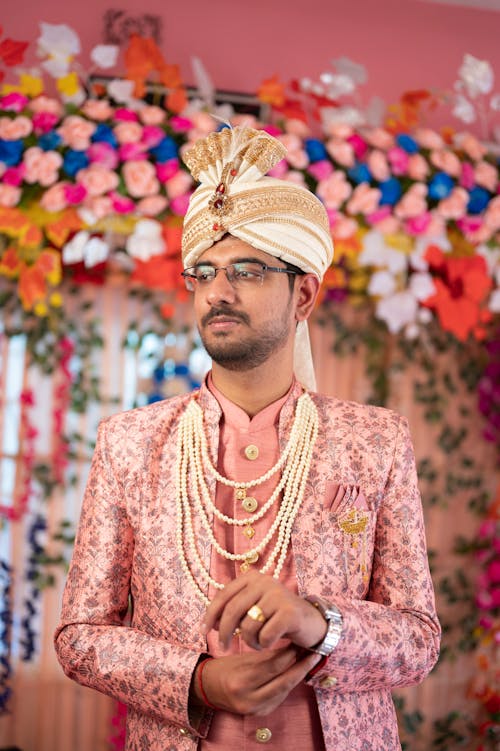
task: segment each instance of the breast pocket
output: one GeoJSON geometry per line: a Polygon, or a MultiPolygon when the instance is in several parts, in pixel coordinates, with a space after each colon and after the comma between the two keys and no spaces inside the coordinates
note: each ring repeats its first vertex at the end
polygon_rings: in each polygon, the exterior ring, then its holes
{"type": "Polygon", "coordinates": [[[329,569],[342,584],[343,591],[361,599],[365,597],[368,591],[372,568],[376,522],[376,512],[371,509],[360,487],[356,485],[326,483],[322,519],[323,541],[323,552],[329,569]]]}

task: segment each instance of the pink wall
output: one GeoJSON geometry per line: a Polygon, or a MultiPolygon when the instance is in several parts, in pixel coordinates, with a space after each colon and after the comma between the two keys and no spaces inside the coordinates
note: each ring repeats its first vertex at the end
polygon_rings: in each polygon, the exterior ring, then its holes
{"type": "Polygon", "coordinates": [[[403,90],[414,88],[451,88],[465,52],[490,61],[496,72],[500,92],[500,13],[468,9],[460,6],[440,5],[414,0],[255,0],[244,2],[236,0],[117,0],[111,3],[100,0],[81,0],[77,2],[46,0],[34,9],[33,0],[4,0],[2,19],[5,34],[15,38],[37,38],[39,21],[66,23],[78,30],[85,51],[102,40],[103,14],[110,7],[128,10],[131,14],[148,13],[161,15],[163,22],[163,51],[168,61],[180,64],[185,83],[192,81],[190,55],[200,56],[218,88],[253,92],[264,78],[276,73],[285,80],[306,75],[316,78],[328,68],[330,59],[344,55],[367,66],[370,81],[363,89],[363,98],[376,93],[388,102],[395,101],[403,90]]]}

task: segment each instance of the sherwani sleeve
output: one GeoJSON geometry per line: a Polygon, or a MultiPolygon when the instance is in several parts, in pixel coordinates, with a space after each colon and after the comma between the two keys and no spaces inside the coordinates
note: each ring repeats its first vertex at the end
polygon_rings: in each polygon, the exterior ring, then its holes
{"type": "Polygon", "coordinates": [[[126,496],[126,483],[113,465],[113,456],[109,450],[107,421],[101,423],[83,503],[73,556],[63,598],[61,618],[55,634],[55,647],[57,655],[66,675],[83,685],[93,688],[127,704],[130,709],[144,715],[152,715],[158,720],[190,728],[192,732],[202,735],[206,733],[204,714],[199,724],[188,714],[188,701],[191,678],[201,652],[188,644],[170,643],[165,639],[126,625],[134,551],[134,532],[127,513],[126,496]]]}
{"type": "Polygon", "coordinates": [[[436,662],[439,652],[440,628],[435,609],[433,589],[429,571],[421,503],[412,444],[406,419],[400,417],[392,460],[386,479],[382,500],[377,512],[370,586],[365,599],[356,599],[346,594],[328,593],[343,615],[343,632],[337,648],[311,680],[311,684],[320,689],[327,687],[333,691],[347,692],[402,687],[418,683],[426,676],[436,662]]]}

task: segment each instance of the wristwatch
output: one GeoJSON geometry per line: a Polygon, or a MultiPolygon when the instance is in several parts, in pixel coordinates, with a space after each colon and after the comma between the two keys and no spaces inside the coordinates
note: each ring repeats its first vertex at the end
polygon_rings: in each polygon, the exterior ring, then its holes
{"type": "Polygon", "coordinates": [[[305,599],[318,609],[327,622],[328,627],[325,637],[321,641],[309,649],[324,656],[329,656],[337,646],[341,638],[343,622],[342,615],[338,608],[334,605],[326,602],[320,598],[313,596],[308,596],[305,599]]]}

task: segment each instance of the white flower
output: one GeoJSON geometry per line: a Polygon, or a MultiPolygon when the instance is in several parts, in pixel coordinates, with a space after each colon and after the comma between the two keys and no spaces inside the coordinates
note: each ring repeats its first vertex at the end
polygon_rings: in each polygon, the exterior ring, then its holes
{"type": "Polygon", "coordinates": [[[423,324],[427,324],[431,322],[433,318],[433,315],[431,311],[427,308],[420,308],[418,311],[417,318],[419,322],[423,324]]]}
{"type": "Polygon", "coordinates": [[[353,93],[357,86],[350,76],[342,74],[335,74],[328,72],[320,74],[320,79],[325,88],[326,95],[332,99],[336,99],[343,96],[353,93]]]}
{"type": "Polygon", "coordinates": [[[418,307],[416,299],[410,291],[402,291],[388,297],[383,298],[377,303],[376,310],[377,317],[385,321],[388,328],[391,333],[398,333],[401,329],[415,321],[418,307]]]}
{"type": "Polygon", "coordinates": [[[422,272],[412,274],[409,285],[411,291],[417,300],[421,301],[425,300],[436,292],[435,285],[432,276],[427,273],[422,272]]]}
{"type": "Polygon", "coordinates": [[[108,84],[107,89],[109,96],[119,103],[128,103],[133,97],[134,88],[135,86],[133,81],[114,79],[108,84]]]}
{"type": "Polygon", "coordinates": [[[367,80],[367,72],[365,66],[355,62],[345,56],[332,60],[334,66],[338,72],[350,77],[355,84],[364,84],[367,80]]]}
{"type": "Polygon", "coordinates": [[[128,237],[126,243],[126,249],[130,255],[143,261],[147,261],[151,256],[161,254],[166,248],[162,235],[162,227],[160,223],[151,219],[143,219],[138,221],[135,226],[133,234],[128,237]]]}
{"type": "Polygon", "coordinates": [[[469,96],[473,98],[480,94],[487,94],[491,92],[494,82],[494,77],[493,70],[489,62],[480,60],[469,54],[465,54],[462,65],[458,72],[459,77],[466,89],[469,96]]]}
{"type": "Polygon", "coordinates": [[[54,25],[40,22],[41,34],[37,41],[38,48],[37,52],[40,57],[47,57],[48,59],[41,63],[42,67],[51,75],[57,78],[63,76],[68,72],[70,64],[74,56],[79,53],[81,49],[79,37],[71,28],[64,24],[54,25]]]}
{"type": "Polygon", "coordinates": [[[89,231],[80,231],[63,247],[62,258],[64,264],[72,264],[80,262],[84,259],[84,249],[90,237],[89,231]]]}
{"type": "Polygon", "coordinates": [[[396,287],[396,283],[393,275],[387,271],[376,271],[371,277],[368,286],[368,290],[369,294],[376,296],[386,297],[394,293],[396,287]]]}
{"type": "Polygon", "coordinates": [[[74,94],[70,95],[61,94],[61,97],[64,102],[72,104],[78,107],[84,102],[87,97],[86,93],[82,88],[78,88],[78,89],[74,94]]]}
{"type": "Polygon", "coordinates": [[[477,246],[476,253],[484,258],[486,262],[488,269],[488,274],[493,275],[494,270],[498,267],[500,272],[500,248],[496,247],[492,248],[485,244],[481,244],[477,246]]]}
{"type": "Polygon", "coordinates": [[[92,237],[85,246],[84,251],[84,263],[87,268],[89,268],[103,262],[107,259],[109,252],[109,245],[105,241],[98,237],[92,237]]]}
{"type": "Polygon", "coordinates": [[[381,268],[385,268],[393,274],[397,274],[406,270],[408,261],[406,255],[402,252],[386,245],[384,236],[376,230],[372,230],[363,237],[363,250],[360,255],[358,260],[361,265],[371,265],[381,268]]]}
{"type": "Polygon", "coordinates": [[[490,311],[494,313],[500,313],[500,289],[495,289],[492,293],[490,297],[488,306],[490,311]]]}
{"type": "Polygon", "coordinates": [[[410,324],[406,326],[404,333],[405,334],[405,338],[409,340],[413,340],[417,338],[420,332],[418,325],[415,323],[410,323],[410,324]]]}
{"type": "Polygon", "coordinates": [[[492,110],[496,111],[500,111],[500,94],[496,93],[498,94],[493,95],[490,100],[490,106],[492,110]]]}
{"type": "Polygon", "coordinates": [[[342,107],[322,107],[320,110],[320,114],[323,128],[326,130],[329,125],[334,124],[344,124],[356,127],[365,124],[365,118],[361,110],[354,107],[346,106],[342,107]]]}
{"type": "Polygon", "coordinates": [[[117,61],[119,51],[119,47],[115,45],[106,45],[102,44],[94,47],[90,54],[91,61],[99,67],[104,69],[113,67],[117,61]]]}
{"type": "Polygon", "coordinates": [[[92,226],[97,223],[98,219],[96,215],[88,208],[84,207],[80,207],[76,210],[78,215],[87,226],[92,226]]]}
{"type": "Polygon", "coordinates": [[[475,122],[476,118],[476,113],[474,107],[463,95],[459,94],[456,98],[454,107],[452,111],[452,114],[463,122],[469,124],[475,122]]]}

